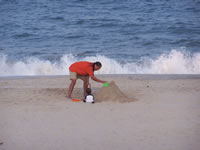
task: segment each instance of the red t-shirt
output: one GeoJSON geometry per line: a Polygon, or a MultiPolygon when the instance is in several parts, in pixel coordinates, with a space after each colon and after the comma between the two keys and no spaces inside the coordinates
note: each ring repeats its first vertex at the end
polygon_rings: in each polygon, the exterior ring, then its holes
{"type": "Polygon", "coordinates": [[[87,75],[94,76],[93,67],[93,63],[85,61],[81,61],[79,62],[73,63],[69,68],[69,69],[71,72],[75,72],[79,74],[80,75],[87,75]]]}

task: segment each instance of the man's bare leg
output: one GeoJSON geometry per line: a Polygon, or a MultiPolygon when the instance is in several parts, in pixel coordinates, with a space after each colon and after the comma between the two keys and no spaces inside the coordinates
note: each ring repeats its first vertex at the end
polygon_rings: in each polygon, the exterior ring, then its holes
{"type": "Polygon", "coordinates": [[[71,95],[73,90],[76,83],[76,79],[71,79],[71,83],[69,87],[68,94],[68,98],[72,99],[70,98],[72,98],[71,95]]]}
{"type": "Polygon", "coordinates": [[[84,94],[84,98],[86,95],[86,89],[88,88],[89,82],[89,76],[85,76],[80,79],[82,79],[84,83],[83,84],[84,94]]]}

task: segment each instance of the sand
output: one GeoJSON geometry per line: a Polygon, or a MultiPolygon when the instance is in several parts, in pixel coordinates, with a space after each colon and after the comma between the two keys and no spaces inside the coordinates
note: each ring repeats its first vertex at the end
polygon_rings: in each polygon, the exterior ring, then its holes
{"type": "Polygon", "coordinates": [[[120,103],[126,102],[130,102],[135,100],[133,96],[132,99],[129,99],[120,89],[116,84],[115,81],[111,81],[109,84],[109,86],[105,87],[104,86],[100,88],[101,89],[97,91],[95,95],[95,101],[98,102],[112,101],[113,102],[122,102],[120,103]]]}
{"type": "MultiPolygon", "coordinates": [[[[79,102],[73,102],[69,99],[65,97],[69,84],[69,80],[68,76],[36,77],[26,77],[0,78],[0,150],[61,150],[65,149],[74,150],[80,149],[91,150],[97,149],[110,150],[133,150],[153,150],[157,149],[168,150],[199,150],[200,142],[200,75],[102,75],[97,77],[110,82],[113,80],[115,83],[114,87],[124,94],[121,100],[111,97],[112,100],[107,100],[100,97],[100,101],[94,104],[79,102]],[[124,95],[130,100],[122,102],[124,95]]],[[[75,98],[81,98],[83,93],[82,88],[82,81],[78,81],[72,96],[75,98]]],[[[102,85],[91,80],[93,92],[97,97],[98,92],[101,92],[102,85]]]]}

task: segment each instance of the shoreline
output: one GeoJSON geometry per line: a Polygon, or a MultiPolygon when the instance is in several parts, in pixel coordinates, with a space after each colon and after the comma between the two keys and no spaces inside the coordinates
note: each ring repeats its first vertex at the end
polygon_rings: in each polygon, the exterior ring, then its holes
{"type": "MultiPolygon", "coordinates": [[[[132,77],[136,79],[162,79],[160,80],[165,79],[187,79],[185,78],[194,79],[200,79],[200,74],[96,74],[97,77],[132,77]]],[[[61,78],[70,76],[68,75],[32,75],[28,76],[30,75],[27,75],[23,76],[0,76],[0,80],[7,79],[25,79],[42,78],[61,78]]]]}

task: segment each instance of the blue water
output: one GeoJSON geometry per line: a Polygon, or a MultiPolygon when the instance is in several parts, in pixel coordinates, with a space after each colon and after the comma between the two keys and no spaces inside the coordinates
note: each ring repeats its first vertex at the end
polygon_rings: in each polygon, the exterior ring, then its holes
{"type": "Polygon", "coordinates": [[[21,75],[43,75],[68,74],[68,68],[71,63],[81,60],[96,61],[101,61],[103,66],[99,73],[110,73],[114,74],[121,73],[130,73],[177,74],[200,74],[200,0],[108,0],[7,0],[0,0],[0,76],[21,75]]]}

